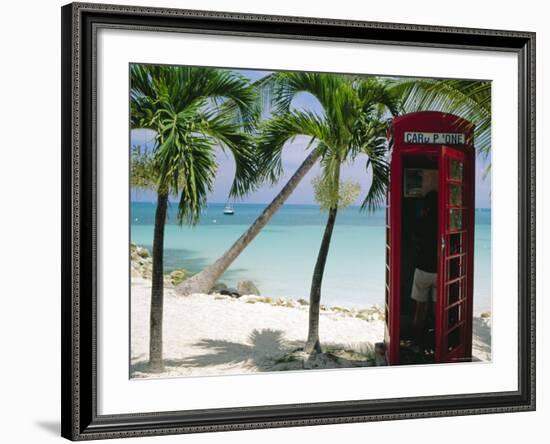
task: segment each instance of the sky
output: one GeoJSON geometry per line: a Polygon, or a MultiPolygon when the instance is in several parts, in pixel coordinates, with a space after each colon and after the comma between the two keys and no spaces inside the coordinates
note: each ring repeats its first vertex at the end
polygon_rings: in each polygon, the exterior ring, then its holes
{"type": "MultiPolygon", "coordinates": [[[[284,173],[276,185],[266,184],[244,198],[233,203],[246,203],[265,204],[270,202],[277,194],[307,156],[310,151],[306,149],[310,139],[301,135],[286,143],[283,149],[282,160],[284,173]]],[[[224,152],[220,147],[215,147],[218,170],[213,190],[208,197],[208,201],[212,203],[228,203],[228,197],[235,171],[235,163],[230,154],[224,152]]],[[[341,180],[359,183],[361,190],[354,205],[360,205],[368,192],[372,177],[370,170],[366,171],[367,156],[359,155],[354,162],[343,165],[341,176],[341,180]]],[[[483,172],[490,161],[477,156],[476,161],[476,208],[490,208],[490,200],[491,180],[490,175],[483,179],[483,172]]],[[[320,173],[320,166],[318,162],[303,179],[285,203],[290,204],[316,204],[313,192],[312,179],[320,173]]],[[[323,113],[322,108],[316,98],[307,93],[299,93],[291,104],[295,109],[307,109],[316,113],[323,113]]],[[[130,143],[132,147],[137,145],[151,149],[154,145],[155,132],[149,130],[131,130],[130,143]]],[[[133,189],[131,195],[132,201],[155,201],[155,193],[151,191],[133,189]]],[[[257,80],[269,72],[263,71],[237,70],[252,80],[257,80]]]]}

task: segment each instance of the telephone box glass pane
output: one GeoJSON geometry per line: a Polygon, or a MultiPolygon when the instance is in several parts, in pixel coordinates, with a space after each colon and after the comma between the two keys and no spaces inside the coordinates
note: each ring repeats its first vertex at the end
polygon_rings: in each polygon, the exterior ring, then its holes
{"type": "Polygon", "coordinates": [[[461,317],[462,312],[461,307],[462,309],[462,304],[459,304],[450,308],[448,311],[448,329],[450,329],[460,322],[462,319],[462,315],[461,317]]]}
{"type": "Polygon", "coordinates": [[[450,333],[449,332],[448,339],[448,351],[451,351],[460,345],[461,334],[462,332],[462,327],[458,327],[450,333]]]}
{"type": "Polygon", "coordinates": [[[451,234],[449,237],[450,253],[451,255],[458,254],[462,252],[462,235],[461,233],[457,233],[455,234],[451,234]]]}
{"type": "Polygon", "coordinates": [[[455,282],[454,282],[448,285],[448,305],[451,305],[461,299],[461,294],[462,280],[459,281],[455,282]]]}
{"type": "Polygon", "coordinates": [[[449,212],[449,229],[452,230],[462,230],[463,226],[462,221],[462,210],[452,209],[449,212]]]}
{"type": "Polygon", "coordinates": [[[462,259],[461,257],[457,257],[450,260],[449,259],[448,274],[448,280],[452,280],[461,276],[462,274],[462,259]]]}
{"type": "Polygon", "coordinates": [[[449,188],[450,198],[450,204],[453,206],[462,206],[462,186],[460,185],[454,184],[450,184],[449,188]]]}
{"type": "Polygon", "coordinates": [[[424,172],[422,169],[412,168],[405,168],[404,173],[404,197],[422,197],[422,188],[424,180],[424,172]]]}
{"type": "Polygon", "coordinates": [[[451,159],[450,162],[450,179],[455,180],[462,180],[463,176],[463,164],[460,160],[451,159]]]}

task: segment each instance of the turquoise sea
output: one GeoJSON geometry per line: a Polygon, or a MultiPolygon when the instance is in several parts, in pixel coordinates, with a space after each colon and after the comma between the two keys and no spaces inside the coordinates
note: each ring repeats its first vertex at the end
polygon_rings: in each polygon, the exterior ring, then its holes
{"type": "MultiPolygon", "coordinates": [[[[308,299],[312,272],[327,217],[316,205],[284,205],[274,216],[269,223],[237,259],[220,280],[235,288],[239,280],[253,280],[263,295],[275,297],[301,298],[308,299]]],[[[384,295],[384,274],[385,212],[381,211],[371,214],[359,211],[359,207],[351,207],[339,212],[333,236],[323,282],[322,303],[329,305],[342,305],[352,307],[362,307],[374,304],[383,305],[384,295]]],[[[210,204],[196,227],[180,226],[175,221],[177,204],[171,202],[165,234],[165,265],[167,271],[181,267],[196,273],[216,259],[245,231],[264,208],[264,204],[234,204],[235,215],[231,216],[223,215],[224,204],[210,204]]],[[[474,312],[491,310],[490,286],[491,260],[491,213],[489,209],[477,209],[475,219],[474,312]]],[[[131,240],[152,250],[155,202],[131,202],[131,240]]]]}

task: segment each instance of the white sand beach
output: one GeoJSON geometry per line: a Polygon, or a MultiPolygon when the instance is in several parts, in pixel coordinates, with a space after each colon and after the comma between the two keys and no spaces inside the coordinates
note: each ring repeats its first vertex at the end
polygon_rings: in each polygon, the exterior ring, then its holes
{"type": "MultiPolygon", "coordinates": [[[[306,362],[293,352],[303,346],[307,336],[308,306],[297,301],[280,299],[274,300],[257,296],[244,296],[237,298],[216,294],[196,294],[189,296],[177,296],[172,288],[165,288],[164,311],[164,346],[163,351],[165,371],[161,373],[149,373],[147,369],[149,338],[149,314],[151,283],[150,279],[133,276],[132,281],[131,306],[131,377],[136,378],[220,375],[287,370],[298,370],[317,367],[330,368],[364,366],[373,365],[373,345],[383,340],[384,325],[382,310],[375,306],[363,310],[340,307],[323,307],[320,316],[320,338],[324,351],[329,351],[317,362],[306,362]]],[[[490,319],[474,318],[474,330],[473,355],[476,360],[487,361],[491,359],[490,335],[490,319]]]]}

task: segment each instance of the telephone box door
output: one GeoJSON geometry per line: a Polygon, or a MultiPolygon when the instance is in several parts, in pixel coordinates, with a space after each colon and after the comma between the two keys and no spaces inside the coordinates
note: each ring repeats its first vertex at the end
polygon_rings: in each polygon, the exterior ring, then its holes
{"type": "Polygon", "coordinates": [[[392,167],[389,178],[386,213],[386,222],[385,297],[385,334],[384,341],[386,345],[386,360],[391,365],[399,362],[400,346],[400,322],[399,318],[400,308],[400,285],[399,281],[400,277],[400,234],[401,230],[400,209],[400,203],[402,199],[402,175],[393,173],[401,171],[402,165],[402,160],[400,154],[393,152],[391,162],[392,167]]]}
{"type": "Polygon", "coordinates": [[[440,164],[439,223],[440,249],[438,271],[436,314],[436,331],[435,356],[436,362],[455,362],[471,359],[472,304],[471,300],[473,265],[474,205],[473,184],[473,157],[459,149],[443,146],[441,151],[440,164]]]}

